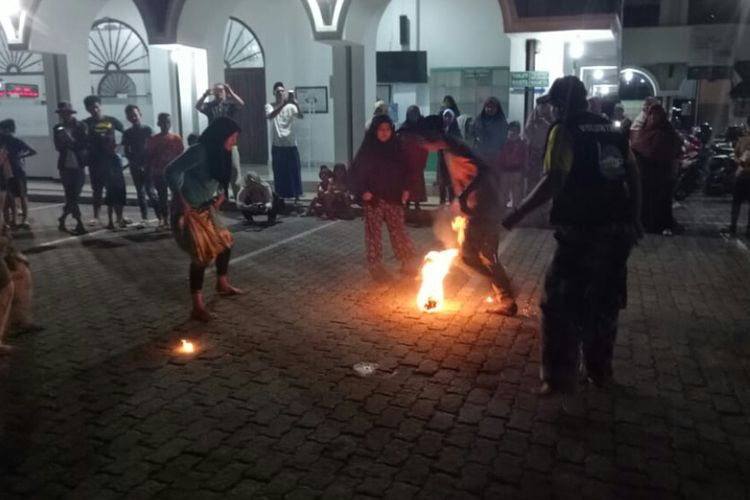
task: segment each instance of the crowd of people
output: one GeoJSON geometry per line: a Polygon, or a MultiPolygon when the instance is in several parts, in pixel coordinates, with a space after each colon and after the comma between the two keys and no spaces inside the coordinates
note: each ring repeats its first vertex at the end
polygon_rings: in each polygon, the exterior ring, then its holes
{"type": "MultiPolygon", "coordinates": [[[[523,219],[544,206],[559,245],[547,272],[542,310],[541,394],[570,391],[575,387],[580,353],[590,382],[602,386],[612,377],[612,357],[619,311],[627,302],[627,258],[644,231],[668,235],[677,228],[672,212],[672,182],[683,143],[657,100],[647,99],[639,116],[631,121],[617,105],[611,118],[602,113],[600,101],[587,98],[587,89],[575,76],[556,80],[547,94],[539,98],[524,127],[517,121],[508,122],[498,98],[488,97],[476,118],[462,114],[452,96],[446,96],[438,113],[424,117],[417,105],[408,108],[405,121],[397,128],[382,101],[376,104],[362,143],[350,165],[320,166],[318,189],[307,214],[326,218],[353,219],[353,204],[362,206],[367,266],[375,281],[390,279],[383,257],[382,229],[385,223],[401,274],[415,276],[421,263],[405,224],[405,209],[413,205],[417,211],[426,200],[425,170],[430,153],[437,153],[437,187],[440,205],[451,204],[451,214],[466,217],[465,239],[459,243],[462,264],[490,281],[495,296],[489,312],[513,317],[518,310],[511,280],[497,254],[502,227],[510,231],[523,219]]],[[[249,220],[261,213],[275,219],[285,198],[297,200],[302,195],[301,166],[292,123],[304,116],[292,93],[280,81],[273,85],[274,101],[266,105],[266,117],[271,123],[274,188],[254,174],[247,174],[240,187],[237,110],[245,104],[227,84],[218,84],[200,98],[195,108],[207,116],[210,124],[200,135],[191,135],[185,151],[182,138],[172,132],[169,113],[158,114],[158,134],[143,124],[139,107],[126,106],[127,130],[117,119],[103,113],[100,98],[91,95],[83,101],[89,117],[79,123],[72,103],[60,102],[57,111],[61,120],[52,131],[66,200],[58,224],[64,232],[68,215],[75,220],[74,235],[87,233],[78,202],[88,168],[93,196],[93,224],[99,224],[101,206],[107,205],[107,228],[115,231],[131,224],[123,215],[126,196],[121,150],[134,183],[143,226],[147,224],[149,205],[154,211],[160,229],[171,229],[178,246],[190,256],[189,283],[192,300],[192,318],[205,322],[214,318],[205,305],[202,292],[206,267],[216,265],[216,290],[222,297],[243,294],[227,280],[233,237],[217,215],[231,188],[238,206],[249,220]]],[[[13,249],[4,221],[0,246],[0,348],[8,321],[27,329],[36,328],[30,316],[31,278],[27,258],[13,249]]],[[[36,153],[14,135],[13,121],[0,122],[0,154],[3,218],[15,226],[20,202],[20,227],[28,227],[23,159],[36,153]]],[[[750,195],[750,139],[749,135],[736,142],[738,168],[731,227],[735,230],[740,206],[750,195]]]]}

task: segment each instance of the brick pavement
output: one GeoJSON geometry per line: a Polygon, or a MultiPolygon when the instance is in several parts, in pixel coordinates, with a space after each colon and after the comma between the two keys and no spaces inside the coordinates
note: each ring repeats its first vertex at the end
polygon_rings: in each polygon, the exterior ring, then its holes
{"type": "MultiPolygon", "coordinates": [[[[207,326],[184,321],[186,292],[185,262],[170,240],[137,233],[101,237],[32,253],[39,298],[37,316],[49,329],[39,335],[10,338],[18,352],[3,368],[0,397],[0,489],[3,499],[212,498],[438,499],[443,498],[747,498],[750,481],[750,392],[745,358],[750,349],[750,260],[741,240],[721,239],[710,224],[693,236],[647,238],[633,254],[630,277],[630,307],[622,318],[615,363],[617,386],[610,391],[585,390],[585,411],[578,417],[561,412],[559,400],[534,397],[538,368],[538,301],[544,270],[555,244],[548,231],[525,229],[513,235],[503,255],[519,291],[523,315],[512,320],[482,313],[487,285],[456,270],[447,283],[448,311],[437,315],[422,315],[413,307],[417,283],[407,279],[373,286],[363,266],[362,222],[338,222],[239,263],[231,273],[249,291],[244,297],[212,303],[223,319],[207,326]],[[184,337],[196,340],[200,352],[189,359],[171,351],[184,337]],[[361,361],[380,364],[373,377],[359,377],[351,367],[361,361]]],[[[236,255],[260,249],[323,224],[312,219],[295,219],[261,232],[239,231],[236,255]]],[[[411,230],[421,250],[431,247],[431,230],[411,230]]]]}

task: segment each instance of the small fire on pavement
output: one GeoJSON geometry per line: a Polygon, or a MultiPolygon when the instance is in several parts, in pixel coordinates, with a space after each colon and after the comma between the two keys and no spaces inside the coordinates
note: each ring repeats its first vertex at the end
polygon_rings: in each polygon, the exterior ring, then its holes
{"type": "Polygon", "coordinates": [[[195,347],[193,343],[185,339],[181,339],[181,345],[177,348],[178,352],[185,354],[191,354],[195,352],[195,347]]]}
{"type": "Polygon", "coordinates": [[[451,224],[453,231],[457,233],[457,248],[452,248],[442,251],[431,251],[425,257],[421,273],[422,283],[416,299],[419,310],[431,313],[442,311],[444,304],[444,280],[448,273],[454,260],[458,256],[460,247],[463,243],[467,219],[460,216],[454,219],[451,224]]]}

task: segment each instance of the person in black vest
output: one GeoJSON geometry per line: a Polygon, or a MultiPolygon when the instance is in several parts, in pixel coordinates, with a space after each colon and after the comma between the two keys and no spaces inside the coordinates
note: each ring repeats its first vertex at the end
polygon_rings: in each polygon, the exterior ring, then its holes
{"type": "Polygon", "coordinates": [[[635,160],[629,152],[627,137],[605,118],[587,111],[587,90],[577,77],[568,76],[556,80],[545,98],[553,107],[558,121],[551,126],[546,147],[543,178],[519,207],[504,218],[503,225],[510,230],[529,213],[553,199],[550,222],[556,229],[555,236],[558,246],[545,280],[545,294],[542,304],[542,357],[540,394],[576,392],[581,345],[589,383],[603,386],[612,377],[612,356],[616,336],[619,310],[625,306],[626,294],[627,261],[632,247],[642,235],[640,212],[641,199],[639,174],[635,160]]]}

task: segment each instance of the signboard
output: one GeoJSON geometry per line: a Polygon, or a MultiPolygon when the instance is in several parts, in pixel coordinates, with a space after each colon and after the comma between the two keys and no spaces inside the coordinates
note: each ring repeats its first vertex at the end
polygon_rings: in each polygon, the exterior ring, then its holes
{"type": "Polygon", "coordinates": [[[529,77],[528,72],[522,71],[524,72],[511,72],[510,87],[513,89],[525,88],[529,86],[529,77]]]}
{"type": "Polygon", "coordinates": [[[0,97],[30,98],[37,98],[40,96],[39,91],[39,85],[28,84],[2,83],[0,86],[0,97]]]}
{"type": "Polygon", "coordinates": [[[687,80],[713,80],[732,79],[734,69],[730,66],[693,66],[688,68],[687,75],[687,80]]]}
{"type": "Polygon", "coordinates": [[[549,73],[545,71],[525,71],[521,72],[511,72],[511,80],[510,85],[512,90],[513,89],[538,88],[547,87],[549,86],[549,73]]]}
{"type": "Polygon", "coordinates": [[[545,71],[528,71],[529,77],[529,86],[537,88],[542,87],[549,87],[549,72],[545,71]]]}

